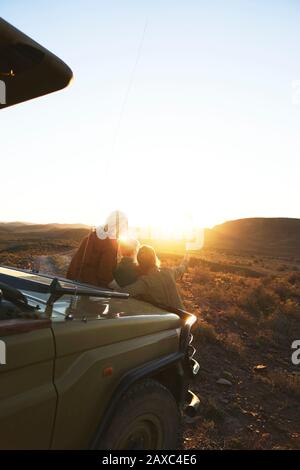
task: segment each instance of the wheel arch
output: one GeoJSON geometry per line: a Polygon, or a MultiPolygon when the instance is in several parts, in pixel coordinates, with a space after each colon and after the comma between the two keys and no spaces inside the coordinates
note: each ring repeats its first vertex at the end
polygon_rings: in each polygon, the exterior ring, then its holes
{"type": "Polygon", "coordinates": [[[107,407],[102,417],[91,443],[90,448],[95,449],[112,417],[115,409],[121,398],[134,384],[143,379],[150,378],[167,387],[179,404],[183,400],[184,381],[184,375],[181,361],[184,356],[182,352],[176,352],[165,357],[154,360],[136,368],[126,373],[120,380],[114,391],[107,407]]]}

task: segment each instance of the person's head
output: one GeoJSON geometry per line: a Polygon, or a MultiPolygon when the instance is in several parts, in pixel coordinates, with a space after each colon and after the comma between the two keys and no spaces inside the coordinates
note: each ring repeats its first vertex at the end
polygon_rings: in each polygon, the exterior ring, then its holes
{"type": "Polygon", "coordinates": [[[121,238],[119,242],[119,246],[120,254],[123,257],[129,257],[134,259],[135,260],[137,256],[137,252],[139,247],[139,243],[136,239],[121,238]]]}
{"type": "Polygon", "coordinates": [[[127,236],[128,230],[128,220],[126,214],[120,211],[113,211],[107,218],[104,225],[100,225],[100,226],[96,228],[96,231],[98,238],[103,239],[109,238],[112,239],[118,239],[123,236],[127,236]]]}
{"type": "Polygon", "coordinates": [[[118,238],[123,236],[127,236],[128,230],[128,219],[126,214],[120,211],[116,210],[109,215],[106,220],[106,225],[108,226],[108,230],[112,230],[114,233],[116,238],[118,239],[118,238]]]}
{"type": "Polygon", "coordinates": [[[153,247],[152,247],[148,245],[143,245],[139,250],[137,256],[137,260],[142,273],[147,274],[151,269],[156,268],[158,269],[160,265],[160,262],[153,247]]]}

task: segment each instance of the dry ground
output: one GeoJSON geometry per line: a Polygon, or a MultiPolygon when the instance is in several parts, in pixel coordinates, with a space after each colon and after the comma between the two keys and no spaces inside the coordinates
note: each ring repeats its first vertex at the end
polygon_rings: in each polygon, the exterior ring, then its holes
{"type": "MultiPolygon", "coordinates": [[[[291,364],[291,345],[293,340],[300,339],[300,260],[292,258],[286,259],[250,254],[204,249],[200,256],[192,258],[189,269],[180,282],[180,287],[187,309],[197,315],[198,320],[194,333],[194,341],[197,348],[197,358],[201,365],[201,371],[191,387],[201,397],[202,403],[198,417],[192,423],[185,422],[184,439],[184,448],[227,449],[300,449],[300,368],[291,364]],[[219,379],[225,379],[225,383],[218,383],[219,379]]],[[[1,251],[0,263],[29,267],[37,262],[42,272],[63,273],[68,263],[71,246],[58,239],[52,246],[19,247],[17,251],[1,251]]],[[[163,264],[172,265],[181,260],[177,255],[161,255],[163,264]]]]}
{"type": "MultiPolygon", "coordinates": [[[[180,288],[188,309],[197,315],[198,323],[194,333],[198,359],[202,370],[192,386],[202,399],[202,405],[198,419],[185,426],[185,448],[234,449],[300,449],[300,367],[293,366],[291,360],[291,345],[293,340],[300,339],[300,270],[295,260],[281,260],[236,254],[219,253],[215,252],[204,252],[200,259],[193,259],[188,273],[182,279],[180,288]],[[219,379],[225,379],[225,384],[218,383],[219,379]]],[[[171,265],[175,260],[166,257],[165,262],[171,265]]]]}

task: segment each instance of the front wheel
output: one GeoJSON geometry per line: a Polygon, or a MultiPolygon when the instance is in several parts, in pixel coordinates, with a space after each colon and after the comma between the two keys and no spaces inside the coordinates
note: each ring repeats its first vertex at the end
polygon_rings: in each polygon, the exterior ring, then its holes
{"type": "Polygon", "coordinates": [[[179,437],[181,420],[179,410],[176,402],[173,396],[169,390],[158,382],[151,379],[147,379],[133,385],[122,398],[114,413],[112,420],[107,429],[103,432],[103,437],[100,441],[98,448],[102,449],[125,450],[136,450],[143,449],[147,450],[170,449],[177,449],[179,442],[179,437]]]}

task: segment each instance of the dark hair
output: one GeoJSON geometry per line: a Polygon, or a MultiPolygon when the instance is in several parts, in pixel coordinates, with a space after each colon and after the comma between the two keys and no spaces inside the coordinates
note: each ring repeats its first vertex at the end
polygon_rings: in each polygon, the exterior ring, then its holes
{"type": "Polygon", "coordinates": [[[136,259],[137,252],[139,247],[139,243],[137,240],[133,239],[129,239],[125,238],[126,239],[121,238],[119,241],[119,246],[121,255],[130,257],[132,256],[136,259]]]}
{"type": "Polygon", "coordinates": [[[137,256],[137,260],[142,274],[144,274],[148,273],[151,269],[155,268],[159,268],[160,264],[160,262],[157,256],[153,247],[148,245],[143,245],[139,250],[137,256]]]}

